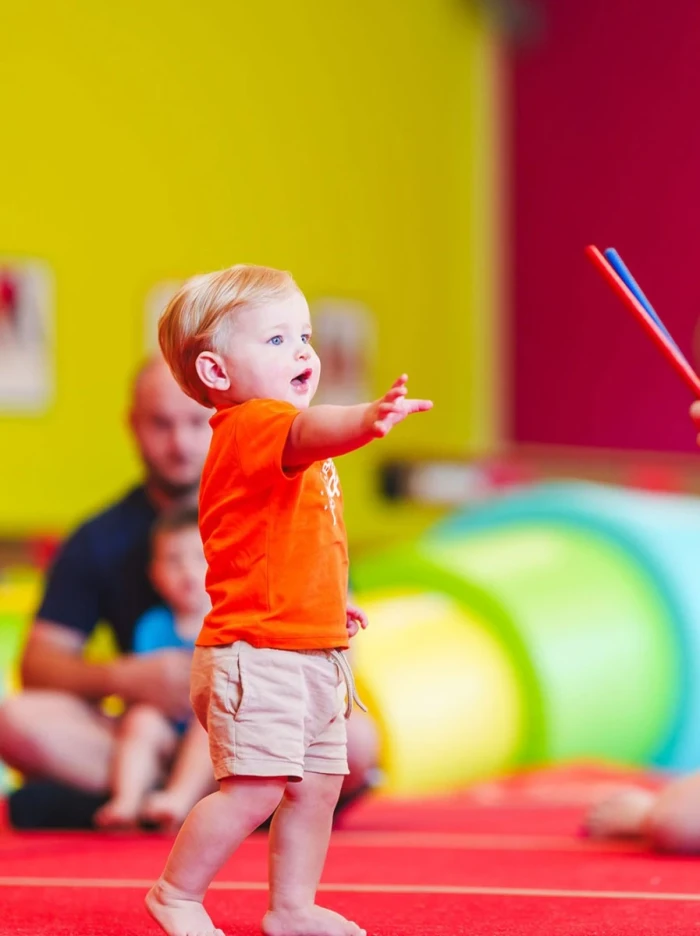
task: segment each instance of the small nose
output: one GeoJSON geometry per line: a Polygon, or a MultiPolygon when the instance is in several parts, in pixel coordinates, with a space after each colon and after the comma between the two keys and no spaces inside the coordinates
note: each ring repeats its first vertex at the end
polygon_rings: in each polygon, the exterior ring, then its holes
{"type": "Polygon", "coordinates": [[[297,353],[297,357],[303,359],[307,359],[310,355],[310,349],[308,344],[302,343],[299,347],[297,353]]]}

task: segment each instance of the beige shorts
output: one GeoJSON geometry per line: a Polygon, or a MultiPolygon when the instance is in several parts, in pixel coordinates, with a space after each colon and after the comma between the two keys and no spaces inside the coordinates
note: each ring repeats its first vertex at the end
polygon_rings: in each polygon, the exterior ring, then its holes
{"type": "Polygon", "coordinates": [[[198,719],[208,732],[210,752],[216,780],[231,776],[284,777],[301,780],[306,771],[324,774],[348,774],[345,709],[345,682],[329,651],[293,651],[254,647],[242,640],[230,645],[195,648],[191,682],[191,702],[198,719]]]}

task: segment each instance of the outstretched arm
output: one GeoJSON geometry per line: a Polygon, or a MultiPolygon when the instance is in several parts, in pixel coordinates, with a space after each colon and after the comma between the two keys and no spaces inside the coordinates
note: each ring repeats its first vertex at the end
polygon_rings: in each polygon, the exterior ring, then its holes
{"type": "Polygon", "coordinates": [[[313,462],[339,456],[355,450],[378,438],[384,437],[392,428],[411,414],[427,411],[432,408],[432,401],[407,398],[407,375],[401,375],[383,397],[370,403],[348,406],[322,405],[302,411],[292,424],[283,455],[283,467],[288,471],[309,465],[313,462]]]}

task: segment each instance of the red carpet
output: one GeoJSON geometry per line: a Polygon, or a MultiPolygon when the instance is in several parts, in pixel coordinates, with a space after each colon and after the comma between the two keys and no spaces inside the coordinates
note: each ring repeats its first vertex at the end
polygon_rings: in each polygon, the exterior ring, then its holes
{"type": "MultiPolygon", "coordinates": [[[[488,934],[588,936],[667,936],[700,933],[700,859],[658,857],[633,844],[605,846],[580,839],[576,834],[584,805],[620,778],[608,771],[583,771],[579,769],[534,775],[506,783],[478,788],[464,796],[411,803],[376,801],[360,804],[335,833],[323,884],[322,902],[359,921],[372,934],[391,936],[479,936],[488,934]]],[[[142,911],[143,892],[161,869],[172,840],[159,836],[84,834],[1,834],[0,841],[0,934],[6,936],[140,936],[158,932],[142,911]]],[[[211,915],[230,936],[255,934],[265,906],[266,838],[257,835],[243,847],[220,875],[207,901],[211,915]]]]}

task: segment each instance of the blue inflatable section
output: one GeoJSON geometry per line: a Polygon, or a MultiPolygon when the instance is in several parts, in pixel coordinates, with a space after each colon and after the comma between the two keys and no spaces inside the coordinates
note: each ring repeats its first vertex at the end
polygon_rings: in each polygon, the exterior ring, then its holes
{"type": "MultiPolygon", "coordinates": [[[[675,724],[670,725],[667,739],[653,760],[657,766],[683,771],[700,767],[700,501],[694,498],[653,494],[594,484],[568,482],[547,484],[528,488],[454,515],[430,530],[427,539],[465,538],[485,530],[526,523],[547,523],[594,532],[615,543],[637,562],[665,603],[675,627],[678,646],[680,704],[675,724]]],[[[644,693],[647,687],[639,685],[639,692],[644,693]]]]}

